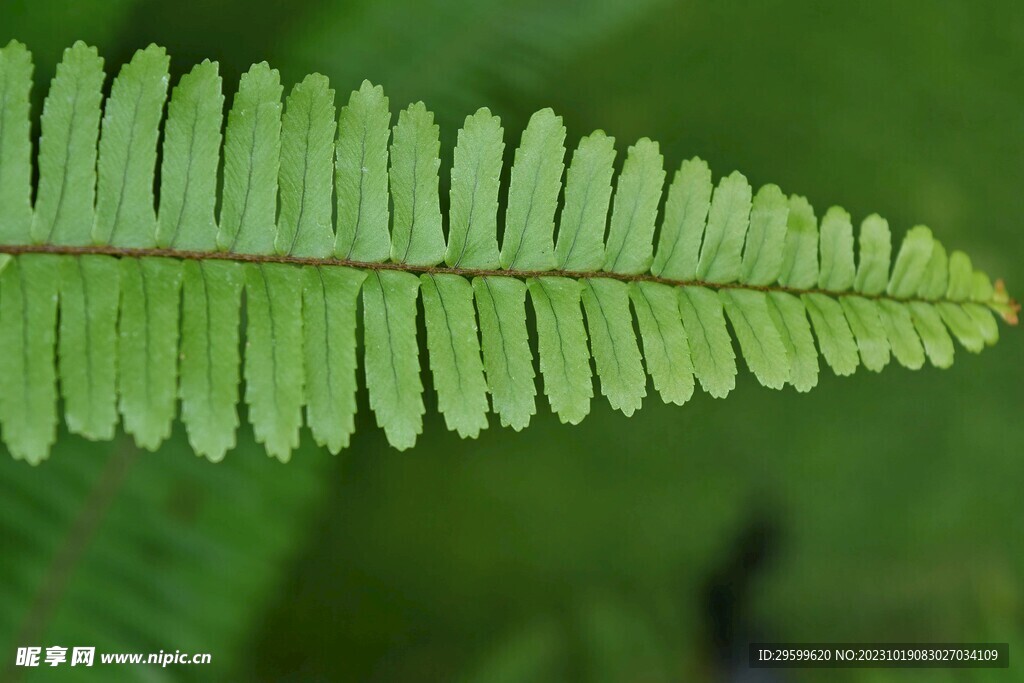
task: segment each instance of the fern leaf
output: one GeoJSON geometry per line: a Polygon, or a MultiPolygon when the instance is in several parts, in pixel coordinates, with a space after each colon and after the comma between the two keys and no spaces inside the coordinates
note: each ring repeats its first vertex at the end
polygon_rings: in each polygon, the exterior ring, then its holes
{"type": "Polygon", "coordinates": [[[377,271],[368,277],[363,287],[363,306],[365,333],[365,372],[371,407],[374,411],[378,424],[384,431],[391,445],[400,450],[412,447],[422,430],[422,417],[425,411],[422,398],[423,388],[420,376],[419,350],[416,338],[416,301],[420,283],[417,277],[409,273],[389,271],[377,271]]]}
{"type": "Polygon", "coordinates": [[[726,289],[719,293],[726,313],[733,327],[743,355],[750,369],[761,383],[768,388],[781,389],[789,378],[791,373],[790,362],[784,345],[769,311],[766,292],[736,289],[726,289]]]}
{"type": "Polygon", "coordinates": [[[887,365],[890,359],[890,346],[875,302],[858,296],[848,296],[839,300],[855,339],[862,363],[868,370],[879,372],[887,365]]]}
{"type": "Polygon", "coordinates": [[[382,88],[364,81],[360,89],[352,93],[348,105],[341,109],[337,145],[336,182],[338,222],[335,253],[338,257],[359,262],[384,262],[392,251],[388,229],[388,141],[390,137],[390,115],[388,98],[384,96],[382,88]]]}
{"type": "Polygon", "coordinates": [[[991,310],[975,303],[965,303],[960,306],[968,313],[981,335],[986,345],[991,346],[995,344],[999,338],[999,331],[998,324],[991,310]]]}
{"type": "Polygon", "coordinates": [[[787,231],[783,249],[783,263],[778,282],[784,287],[796,290],[810,289],[816,287],[818,280],[818,234],[817,221],[812,207],[804,197],[791,196],[789,200],[789,211],[787,223],[787,231]]]}
{"type": "Polygon", "coordinates": [[[445,244],[442,230],[438,191],[439,153],[439,128],[433,121],[433,114],[427,111],[423,103],[418,103],[401,112],[393,134],[390,177],[394,209],[391,249],[391,257],[394,262],[420,266],[433,266],[444,258],[445,244]]]}
{"type": "Polygon", "coordinates": [[[497,220],[499,185],[504,145],[500,119],[484,108],[466,118],[464,127],[459,131],[451,177],[449,232],[445,261],[450,267],[493,269],[499,266],[499,253],[497,241],[497,220]]]}
{"type": "Polygon", "coordinates": [[[175,413],[177,394],[177,361],[181,262],[173,259],[147,257],[140,259],[123,259],[120,264],[121,310],[117,348],[118,355],[119,405],[126,432],[134,436],[139,447],[154,450],[169,436],[175,413]]]}
{"type": "Polygon", "coordinates": [[[217,261],[188,261],[184,264],[181,325],[180,378],[181,419],[186,428],[190,444],[195,452],[217,462],[235,445],[235,433],[239,423],[237,411],[240,359],[239,352],[240,299],[244,280],[243,267],[236,263],[217,261]]]}
{"type": "Polygon", "coordinates": [[[159,128],[168,86],[169,59],[163,49],[152,45],[138,52],[115,79],[105,108],[99,147],[96,221],[93,230],[94,242],[126,247],[143,248],[155,246],[155,216],[153,190],[159,128]]]}
{"type": "Polygon", "coordinates": [[[908,304],[913,324],[923,343],[926,356],[931,364],[938,368],[947,368],[952,365],[954,353],[953,343],[940,318],[934,307],[928,303],[917,301],[913,301],[908,304]]]}
{"type": "Polygon", "coordinates": [[[487,393],[473,303],[473,289],[471,284],[461,276],[446,274],[423,274],[421,283],[431,370],[438,395],[438,405],[449,429],[458,432],[460,436],[475,438],[487,425],[487,393]]]}
{"type": "Polygon", "coordinates": [[[896,298],[908,298],[916,295],[922,282],[931,257],[933,246],[933,240],[931,230],[924,226],[915,226],[907,234],[902,243],[893,267],[893,271],[886,290],[888,294],[896,298]]]}
{"type": "MultiPolygon", "coordinates": [[[[40,175],[32,227],[33,242],[81,246],[90,244],[94,215],[94,201],[96,178],[96,161],[103,85],[105,78],[102,60],[95,49],[79,42],[65,51],[62,61],[58,65],[41,118],[41,134],[38,162],[40,175]]],[[[220,148],[217,143],[214,153],[220,148]]]]}
{"type": "Polygon", "coordinates": [[[548,270],[554,267],[553,238],[554,219],[563,168],[565,129],[560,118],[548,108],[532,116],[522,136],[522,141],[515,154],[515,161],[512,168],[505,222],[505,231],[500,256],[500,262],[503,269],[548,270]]]}
{"type": "Polygon", "coordinates": [[[161,171],[160,205],[156,241],[159,246],[193,250],[211,250],[215,248],[217,229],[214,214],[221,139],[221,127],[224,98],[217,64],[205,61],[183,77],[171,96],[165,130],[161,171]]]}
{"type": "Polygon", "coordinates": [[[519,431],[526,427],[536,411],[536,391],[534,365],[527,333],[525,303],[527,287],[522,280],[502,277],[478,277],[473,280],[474,297],[478,313],[481,336],[481,347],[488,388],[491,395],[492,407],[503,425],[519,431]]]}
{"type": "Polygon", "coordinates": [[[277,183],[280,163],[281,103],[282,88],[278,72],[264,62],[254,66],[242,76],[228,119],[224,150],[224,185],[218,239],[219,248],[234,252],[254,254],[268,254],[273,252],[276,236],[277,183]]]}
{"type": "Polygon", "coordinates": [[[768,309],[790,361],[790,376],[787,381],[799,392],[806,392],[816,386],[819,373],[818,356],[805,309],[801,301],[790,293],[773,291],[768,293],[768,309]]]}
{"type": "Polygon", "coordinates": [[[307,77],[293,89],[287,100],[283,117],[280,177],[280,205],[276,253],[305,257],[325,258],[332,253],[334,244],[331,193],[333,177],[334,143],[336,125],[334,101],[334,91],[329,87],[327,78],[315,73],[307,77]]]}
{"type": "Polygon", "coordinates": [[[862,221],[859,237],[859,261],[854,286],[857,292],[867,295],[876,296],[884,292],[889,277],[891,257],[891,237],[888,222],[877,214],[873,214],[862,221]]]}
{"type": "Polygon", "coordinates": [[[646,395],[646,379],[630,313],[629,293],[627,283],[606,279],[591,278],[583,280],[582,299],[586,315],[592,351],[603,396],[607,397],[611,406],[628,416],[640,408],[642,400],[646,395]]]}
{"type": "Polygon", "coordinates": [[[544,380],[544,388],[552,410],[564,423],[577,424],[589,413],[593,392],[588,350],[580,303],[581,286],[578,281],[561,277],[530,278],[528,285],[537,319],[537,326],[540,367],[544,380]]]}
{"type": "Polygon", "coordinates": [[[561,213],[556,251],[556,260],[559,268],[572,271],[597,271],[605,261],[604,238],[612,189],[613,163],[615,158],[614,139],[597,130],[591,135],[583,138],[575,151],[567,175],[565,194],[565,205],[561,213]]]}
{"type": "Polygon", "coordinates": [[[0,150],[4,151],[0,159],[0,242],[11,244],[24,244],[29,242],[32,218],[31,191],[31,141],[30,137],[29,100],[33,67],[30,54],[24,45],[12,40],[6,47],[0,49],[0,150]]]}
{"type": "Polygon", "coordinates": [[[748,226],[752,200],[750,185],[742,174],[735,172],[721,180],[713,195],[697,268],[697,276],[700,280],[713,283],[728,283],[738,279],[741,271],[741,253],[748,226]]]}
{"type": "Polygon", "coordinates": [[[930,300],[938,299],[945,295],[948,283],[948,259],[946,251],[942,244],[936,240],[933,240],[931,255],[926,266],[917,291],[917,296],[923,299],[930,300]]]}
{"type": "Polygon", "coordinates": [[[845,291],[853,287],[855,278],[853,230],[850,215],[840,207],[831,207],[824,216],[821,222],[819,238],[820,242],[820,260],[818,280],[819,288],[832,291],[845,291]]]}
{"type": "Polygon", "coordinates": [[[840,303],[836,300],[814,291],[803,296],[822,355],[837,376],[846,376],[854,373],[858,365],[858,350],[851,330],[840,303]]]}
{"type": "Polygon", "coordinates": [[[754,197],[752,203],[749,228],[742,259],[742,281],[752,286],[764,286],[769,285],[778,279],[782,268],[789,204],[781,191],[776,185],[764,185],[754,197]]]}
{"type": "Polygon", "coordinates": [[[943,321],[956,338],[965,349],[973,353],[978,353],[984,348],[985,344],[982,327],[977,325],[965,307],[945,302],[936,303],[936,308],[943,321]]]}
{"type": "Polygon", "coordinates": [[[624,274],[639,274],[649,270],[653,258],[652,241],[659,202],[664,180],[663,161],[657,144],[647,139],[643,139],[629,150],[618,184],[605,253],[604,270],[624,274]]]}
{"type": "Polygon", "coordinates": [[[690,286],[679,289],[679,310],[689,343],[694,372],[704,390],[715,398],[724,398],[735,386],[736,367],[735,356],[726,324],[721,300],[714,291],[706,288],[690,286]]]}
{"type": "Polygon", "coordinates": [[[355,269],[345,268],[303,267],[303,338],[305,354],[306,401],[306,420],[317,443],[336,453],[346,446],[354,429],[354,418],[356,411],[356,312],[358,293],[367,273],[355,269]]]}
{"type": "Polygon", "coordinates": [[[630,294],[641,335],[647,370],[651,377],[655,387],[665,402],[681,405],[691,398],[694,388],[694,378],[689,343],[679,315],[679,304],[674,289],[666,285],[650,282],[635,282],[630,284],[630,294]]]}
{"type": "Polygon", "coordinates": [[[56,438],[57,414],[56,374],[54,360],[57,312],[57,280],[53,275],[56,264],[52,256],[31,254],[20,257],[0,273],[0,288],[3,292],[0,302],[0,375],[4,380],[4,387],[0,394],[0,423],[6,444],[14,457],[36,464],[45,457],[56,438]]]}
{"type": "Polygon", "coordinates": [[[245,396],[257,442],[265,443],[268,453],[286,462],[289,458],[291,451],[298,446],[303,400],[304,373],[302,351],[302,318],[296,314],[302,306],[302,270],[286,264],[259,263],[246,265],[245,291],[248,304],[247,313],[245,368],[246,391],[245,396]]]}
{"type": "Polygon", "coordinates": [[[682,163],[675,175],[666,200],[664,220],[662,226],[659,247],[652,266],[652,275],[679,280],[695,280],[702,238],[712,196],[712,180],[711,171],[703,160],[695,158],[682,163]]]}
{"type": "Polygon", "coordinates": [[[417,329],[418,299],[423,298],[427,359],[445,424],[464,438],[487,428],[489,406],[503,426],[525,429],[536,410],[537,389],[526,307],[527,292],[535,315],[539,367],[549,405],[563,422],[577,423],[590,412],[594,376],[611,407],[631,415],[645,399],[648,374],[663,401],[683,405],[699,386],[716,398],[735,389],[739,357],[764,387],[808,391],[817,384],[821,358],[838,375],[882,370],[893,359],[909,369],[952,364],[956,343],[974,354],[999,340],[998,315],[1013,325],[1020,307],[961,251],[947,251],[926,226],[911,228],[894,254],[889,223],[873,214],[858,226],[844,209],[831,207],[819,222],[809,201],[768,184],[755,191],[738,171],[717,180],[701,159],[683,161],[665,192],[664,161],[657,143],[644,138],[629,147],[617,179],[615,139],[599,131],[582,138],[572,155],[563,190],[566,129],[549,108],[533,114],[514,153],[499,249],[499,202],[503,173],[504,133],[500,119],[485,108],[466,118],[455,143],[447,217],[440,211],[441,131],[422,102],[401,111],[394,127],[384,90],[365,81],[336,115],[334,91],[325,77],[313,74],[293,87],[283,107],[280,74],[263,62],[242,75],[221,141],[224,95],[216,62],[196,65],[173,89],[164,119],[169,59],[160,47],[141,49],[121,71],[102,106],[103,60],[82,42],[66,50],[43,108],[35,205],[31,204],[30,54],[15,42],[0,51],[0,431],[13,456],[35,463],[45,458],[55,438],[60,405],[69,430],[93,439],[110,439],[119,420],[140,446],[154,449],[169,436],[180,398],[182,420],[194,452],[216,462],[235,446],[241,373],[253,432],[271,456],[287,461],[306,425],[316,442],[334,453],[347,446],[354,431],[358,380],[357,305],[362,293],[364,374],[374,418],[395,448],[410,448],[422,430],[424,407],[417,329]],[[154,204],[153,180],[160,162],[159,213],[154,204]]]}
{"type": "Polygon", "coordinates": [[[113,438],[117,421],[116,358],[109,350],[115,347],[120,295],[120,270],[118,260],[108,256],[84,255],[61,260],[59,282],[60,318],[58,354],[61,392],[65,403],[65,418],[69,431],[91,439],[106,440],[113,438]]]}
{"type": "Polygon", "coordinates": [[[983,302],[988,304],[994,309],[999,309],[1006,305],[1008,300],[1005,290],[1001,292],[994,287],[986,273],[979,271],[975,271],[972,278],[971,293],[970,299],[973,301],[983,302]]]}
{"type": "Polygon", "coordinates": [[[924,351],[921,341],[916,332],[908,306],[889,300],[879,300],[879,314],[894,356],[900,364],[909,369],[914,370],[919,369],[923,366],[925,359],[924,351]]]}

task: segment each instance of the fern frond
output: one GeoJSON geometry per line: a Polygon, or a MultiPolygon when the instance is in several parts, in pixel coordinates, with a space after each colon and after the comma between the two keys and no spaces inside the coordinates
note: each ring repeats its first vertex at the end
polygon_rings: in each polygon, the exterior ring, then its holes
{"type": "Polygon", "coordinates": [[[164,120],[169,58],[155,45],[140,51],[114,80],[110,97],[102,103],[103,61],[81,42],[65,52],[43,110],[34,207],[28,98],[33,67],[26,47],[13,42],[0,51],[0,430],[13,456],[39,463],[54,442],[60,404],[69,430],[92,439],[110,439],[119,420],[140,446],[154,450],[168,435],[178,409],[195,452],[217,461],[234,446],[241,376],[253,431],[270,454],[287,461],[305,423],[316,441],[335,453],[350,442],[356,409],[358,300],[362,301],[364,374],[372,411],[393,446],[408,449],[421,433],[424,408],[416,304],[422,298],[430,369],[446,425],[470,438],[488,426],[488,403],[502,425],[522,430],[536,411],[535,373],[526,320],[527,294],[536,315],[539,365],[549,406],[566,423],[586,417],[594,394],[593,372],[611,406],[631,415],[647,396],[647,374],[664,401],[683,405],[699,385],[712,396],[725,397],[735,386],[739,356],[763,386],[807,391],[817,384],[820,358],[838,375],[884,368],[892,359],[909,368],[951,365],[954,339],[973,353],[998,340],[995,313],[1014,324],[1019,307],[960,251],[948,253],[925,226],[910,229],[894,257],[889,225],[877,215],[866,218],[857,231],[848,212],[833,206],[818,220],[809,202],[769,184],[755,191],[738,171],[714,182],[705,161],[685,160],[668,183],[658,143],[644,138],[629,148],[616,178],[614,139],[600,131],[581,139],[566,168],[566,127],[551,109],[533,115],[514,154],[500,238],[498,224],[504,133],[499,118],[484,108],[467,118],[455,145],[448,216],[439,209],[439,128],[422,102],[400,112],[393,130],[388,100],[381,89],[365,82],[336,116],[334,93],[325,77],[309,75],[286,98],[277,72],[262,62],[242,76],[221,140],[224,98],[216,63],[200,63],[174,87],[164,120]],[[154,204],[154,175],[160,163],[159,207],[154,204]]]}

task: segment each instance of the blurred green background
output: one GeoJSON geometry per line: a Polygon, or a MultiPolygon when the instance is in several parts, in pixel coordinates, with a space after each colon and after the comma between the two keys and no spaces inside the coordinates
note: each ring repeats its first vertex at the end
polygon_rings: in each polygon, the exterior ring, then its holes
{"type": "MultiPolygon", "coordinates": [[[[747,641],[1011,641],[1011,662],[1024,644],[1024,419],[1024,351],[1019,332],[1003,326],[1001,343],[977,358],[961,350],[952,370],[865,372],[840,381],[827,372],[811,395],[765,390],[745,372],[725,402],[699,393],[682,409],[649,399],[629,420],[599,400],[581,427],[562,426],[545,408],[522,434],[492,426],[475,441],[462,441],[443,429],[428,380],[426,433],[409,453],[390,450],[369,415],[364,394],[352,447],[335,458],[307,443],[288,466],[267,458],[246,431],[224,463],[214,466],[191,455],[181,431],[158,453],[137,453],[127,440],[97,445],[63,435],[50,460],[36,469],[0,456],[0,678],[26,675],[8,667],[18,645],[96,645],[99,650],[212,652],[210,667],[119,667],[117,680],[186,680],[554,682],[1022,680],[1016,672],[893,671],[751,672],[744,668],[747,641]]],[[[310,70],[328,74],[342,102],[364,77],[383,84],[395,110],[422,98],[441,122],[443,187],[458,124],[480,105],[501,115],[510,149],[531,112],[549,105],[566,118],[570,144],[597,127],[616,137],[620,151],[641,135],[660,141],[669,168],[696,153],[720,175],[739,168],[757,185],[771,181],[810,198],[820,212],[835,202],[859,219],[877,210],[901,233],[919,221],[1020,295],[1024,281],[1024,3],[908,0],[842,3],[633,0],[291,0],[3,0],[0,4],[0,44],[17,37],[36,55],[36,114],[62,49],[78,38],[99,46],[111,72],[151,41],[168,47],[175,77],[203,58],[219,59],[229,92],[250,63],[267,59],[292,84],[310,70]]],[[[64,669],[59,673],[103,681],[114,669],[64,669]]],[[[36,669],[28,680],[50,680],[54,673],[36,669]]]]}

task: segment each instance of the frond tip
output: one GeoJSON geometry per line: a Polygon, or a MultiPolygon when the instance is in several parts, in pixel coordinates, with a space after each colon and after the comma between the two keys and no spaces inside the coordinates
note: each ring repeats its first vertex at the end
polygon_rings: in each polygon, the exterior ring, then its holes
{"type": "Polygon", "coordinates": [[[955,341],[972,353],[998,341],[996,314],[1015,326],[1021,306],[959,251],[948,252],[925,226],[911,228],[894,254],[888,222],[874,214],[855,231],[851,215],[833,206],[818,220],[809,202],[769,184],[755,191],[738,171],[717,181],[701,159],[684,160],[668,186],[659,144],[644,138],[629,148],[617,178],[615,139],[600,131],[581,139],[566,168],[566,130],[549,108],[533,115],[515,152],[499,243],[499,199],[505,143],[500,119],[484,108],[467,118],[454,150],[449,214],[439,210],[439,128],[422,102],[399,113],[395,127],[382,89],[364,82],[337,114],[327,78],[313,74],[295,86],[283,105],[279,73],[262,62],[243,75],[224,127],[222,81],[215,63],[200,63],[176,85],[166,108],[169,59],[160,47],[142,49],[121,71],[103,104],[103,60],[82,42],[65,51],[43,110],[34,206],[29,111],[32,64],[27,48],[15,42],[0,50],[0,431],[12,455],[36,464],[46,457],[55,438],[60,404],[68,430],[91,439],[110,439],[119,421],[141,447],[155,449],[168,435],[178,411],[195,452],[217,461],[234,446],[241,381],[253,431],[271,455],[287,461],[305,423],[318,443],[335,452],[348,445],[354,426],[358,365],[356,329],[362,300],[363,373],[375,419],[395,448],[411,448],[421,431],[424,409],[417,313],[422,298],[429,365],[447,427],[469,438],[488,426],[488,406],[502,425],[523,430],[536,412],[535,360],[551,407],[563,422],[577,423],[590,412],[595,373],[608,403],[629,416],[647,396],[647,374],[664,401],[683,405],[698,386],[720,398],[735,388],[738,356],[763,386],[808,391],[818,383],[820,356],[837,375],[884,368],[893,358],[908,369],[952,364],[955,341]],[[532,358],[525,299],[535,311],[539,358],[532,358]],[[161,167],[158,207],[152,186],[157,164],[161,167]]]}

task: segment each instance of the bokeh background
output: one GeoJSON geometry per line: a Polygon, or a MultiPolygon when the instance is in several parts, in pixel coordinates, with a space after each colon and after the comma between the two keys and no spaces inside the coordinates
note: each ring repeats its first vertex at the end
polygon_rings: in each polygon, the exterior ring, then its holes
{"type": "MultiPolygon", "coordinates": [[[[353,447],[334,458],[307,440],[288,466],[266,457],[247,431],[223,464],[212,465],[191,454],[180,429],[159,453],[138,453],[125,438],[99,445],[63,435],[50,460],[35,469],[0,455],[0,679],[27,674],[8,668],[17,645],[96,645],[99,650],[212,652],[210,668],[119,668],[117,679],[420,682],[1004,681],[1022,679],[1019,672],[866,671],[752,672],[744,668],[747,641],[1011,641],[1012,663],[1024,644],[1024,349],[1020,331],[1003,327],[1001,343],[977,358],[961,350],[951,371],[889,369],[839,380],[826,371],[811,395],[765,390],[745,371],[727,401],[698,394],[682,409],[649,399],[634,418],[611,412],[602,398],[581,427],[562,426],[545,408],[521,434],[493,425],[476,440],[462,441],[444,429],[427,379],[427,429],[414,450],[395,453],[372,423],[363,394],[353,447]]],[[[484,104],[502,117],[510,149],[532,111],[549,105],[566,118],[570,145],[597,127],[616,137],[620,151],[641,135],[660,141],[669,168],[696,153],[720,175],[739,168],[757,185],[772,181],[823,208],[841,203],[858,219],[877,210],[901,233],[920,221],[1020,295],[1024,286],[1024,3],[939,0],[868,0],[852,3],[631,0],[174,0],[3,0],[0,4],[0,44],[17,37],[36,55],[35,114],[63,49],[79,38],[99,46],[111,72],[151,41],[169,48],[175,78],[203,58],[219,59],[229,93],[250,63],[267,59],[290,85],[312,70],[327,74],[343,102],[364,77],[383,84],[395,110],[422,98],[441,122],[443,187],[459,123],[484,104]]],[[[59,672],[101,680],[112,668],[59,672]]],[[[33,671],[28,680],[51,680],[53,671],[33,671]]]]}

